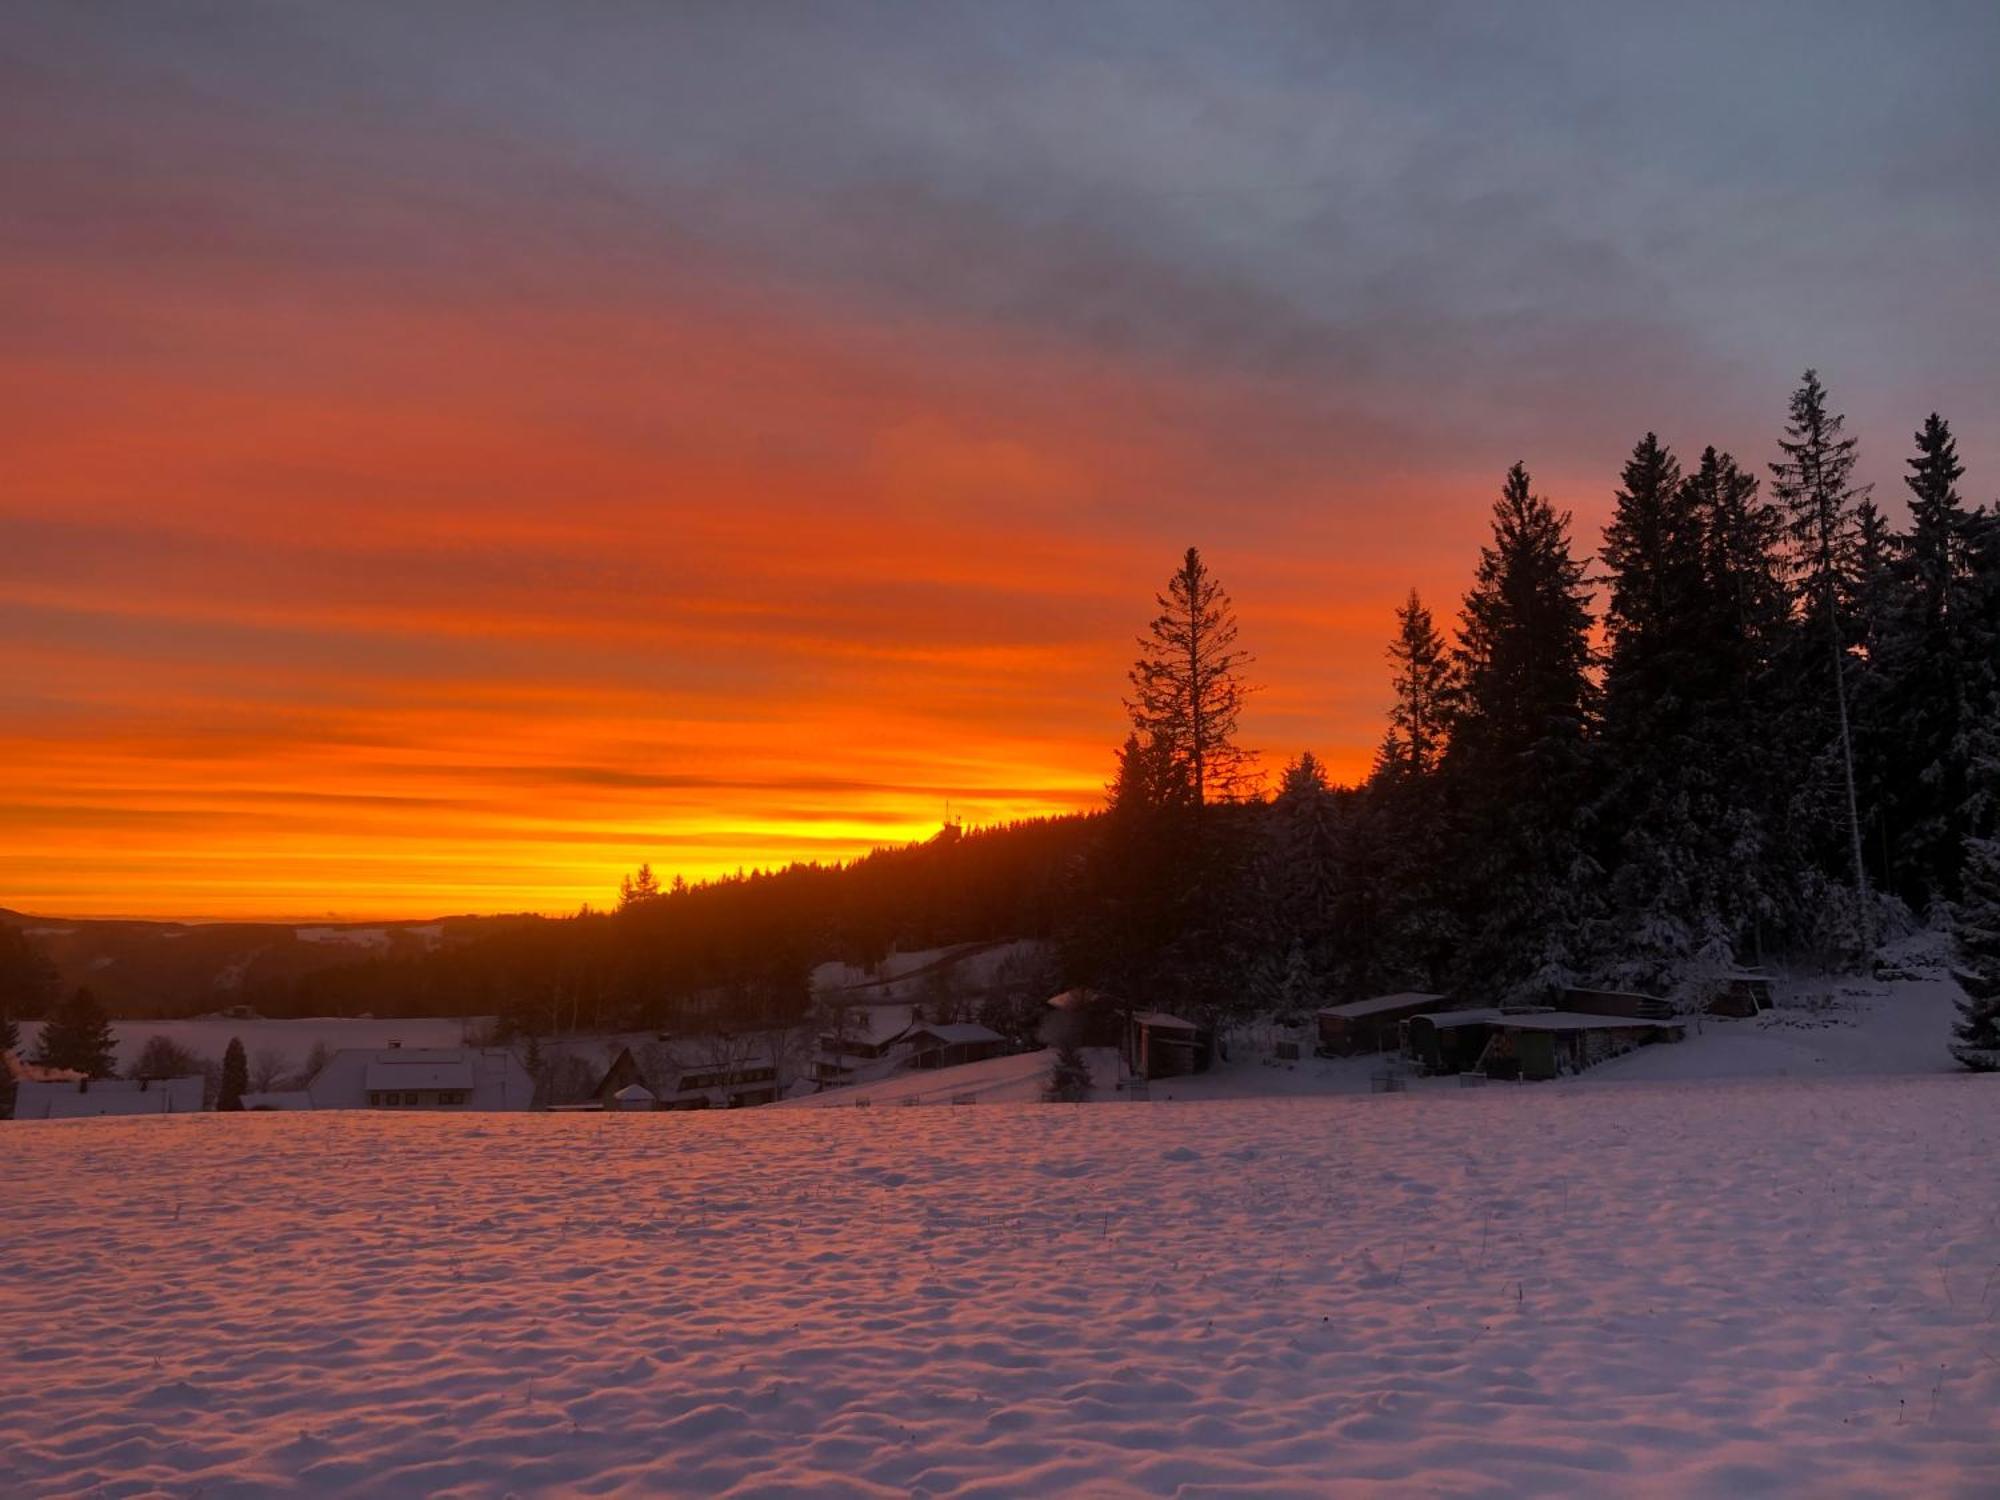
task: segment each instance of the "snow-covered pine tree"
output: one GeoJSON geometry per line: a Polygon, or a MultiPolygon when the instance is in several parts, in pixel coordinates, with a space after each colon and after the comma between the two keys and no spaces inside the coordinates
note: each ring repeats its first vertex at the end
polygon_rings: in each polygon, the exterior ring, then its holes
{"type": "Polygon", "coordinates": [[[1091,1073],[1087,1062],[1073,1038],[1066,1034],[1056,1047],[1043,1097],[1049,1102],[1081,1103],[1088,1098],[1091,1086],[1091,1073]]]}
{"type": "Polygon", "coordinates": [[[1611,906],[1596,964],[1599,974],[1617,986],[1661,993],[1677,985],[1697,953],[1712,939],[1715,915],[1704,871],[1708,770],[1698,752],[1710,699],[1702,514],[1670,450],[1649,432],[1635,446],[1623,469],[1602,553],[1609,571],[1605,629],[1610,648],[1603,693],[1602,762],[1608,778],[1595,822],[1602,835],[1600,860],[1608,870],[1611,906]]]}
{"type": "Polygon", "coordinates": [[[1844,416],[1830,411],[1827,392],[1814,370],[1808,369],[1791,399],[1785,436],[1778,441],[1782,457],[1771,465],[1773,495],[1786,514],[1802,643],[1818,637],[1818,648],[1805,647],[1805,659],[1816,653],[1825,665],[1820,675],[1826,686],[1818,700],[1831,705],[1831,713],[1813,712],[1811,693],[1801,703],[1798,765],[1808,776],[1824,758],[1837,762],[1843,790],[1850,876],[1865,911],[1868,885],[1848,701],[1849,627],[1842,617],[1841,600],[1854,557],[1857,503],[1868,490],[1852,483],[1858,440],[1844,433],[1844,416]],[[1822,756],[1821,747],[1830,741],[1834,755],[1822,756]],[[1831,718],[1830,735],[1817,730],[1831,718]]]}
{"type": "Polygon", "coordinates": [[[1195,814],[1186,770],[1170,743],[1158,735],[1143,738],[1135,731],[1119,749],[1105,817],[1081,869],[1077,917],[1064,931],[1065,967],[1078,980],[1123,1002],[1146,993],[1166,962],[1169,948],[1192,926],[1197,874],[1195,814]]]}
{"type": "Polygon", "coordinates": [[[1229,596],[1207,568],[1196,548],[1188,547],[1183,560],[1156,601],[1159,611],[1140,640],[1141,654],[1128,675],[1135,696],[1126,704],[1135,732],[1167,747],[1184,770],[1196,805],[1237,796],[1250,787],[1253,755],[1235,743],[1239,714],[1249,689],[1242,676],[1252,657],[1237,645],[1238,628],[1229,596]]]}
{"type": "Polygon", "coordinates": [[[1292,1004],[1291,990],[1317,991],[1326,981],[1335,907],[1343,882],[1340,865],[1341,837],[1336,802],[1322,763],[1308,750],[1285,767],[1278,792],[1265,819],[1265,859],[1260,881],[1262,898],[1268,905],[1264,939],[1271,968],[1272,1002],[1282,1006],[1292,1004]]]}
{"type": "Polygon", "coordinates": [[[34,1061],[42,1065],[79,1071],[94,1079],[115,1077],[115,1037],[105,1012],[89,989],[78,988],[54,1010],[42,1029],[34,1061]]]}
{"type": "Polygon", "coordinates": [[[1451,698],[1451,663],[1446,643],[1414,588],[1396,612],[1397,629],[1388,649],[1395,698],[1390,713],[1390,728],[1383,749],[1383,768],[1421,777],[1435,771],[1443,755],[1451,698]]]}
{"type": "Polygon", "coordinates": [[[1915,435],[1916,456],[1907,461],[1911,530],[1895,549],[1888,603],[1877,656],[1883,698],[1876,716],[1884,821],[1892,839],[1885,873],[1895,891],[1917,911],[1957,898],[1966,837],[1970,735],[1978,689],[1974,515],[1964,506],[1956,485],[1964,472],[1948,422],[1933,412],[1915,435]]]}
{"type": "Polygon", "coordinates": [[[1770,750],[1779,739],[1782,710],[1775,682],[1791,632],[1791,600],[1784,576],[1783,519],[1777,507],[1760,495],[1758,479],[1711,445],[1685,483],[1704,547],[1705,661],[1711,685],[1702,755],[1711,769],[1717,801],[1709,816],[1714,847],[1713,882],[1717,910],[1725,915],[1733,943],[1750,954],[1760,951],[1762,932],[1783,917],[1785,894],[1796,887],[1788,843],[1780,837],[1787,794],[1786,767],[1770,750]]]}
{"type": "MultiPolygon", "coordinates": [[[[16,1052],[19,1045],[18,1025],[5,1008],[6,998],[0,995],[0,1053],[16,1052]]],[[[12,1117],[15,1090],[12,1071],[0,1064],[0,1119],[7,1119],[12,1117]]]]}
{"type": "Polygon", "coordinates": [[[1589,733],[1595,710],[1585,569],[1570,551],[1569,516],[1534,494],[1524,465],[1514,464],[1493,511],[1493,543],[1483,549],[1474,584],[1465,601],[1455,663],[1460,690],[1445,765],[1463,815],[1468,857],[1457,864],[1458,901],[1469,931],[1456,965],[1462,989],[1504,1000],[1546,996],[1579,977],[1597,900],[1597,872],[1584,847],[1581,820],[1589,773],[1589,733]]]}
{"type": "Polygon", "coordinates": [[[1968,839],[1963,875],[1964,891],[1956,912],[1957,979],[1964,992],[1950,1046],[1951,1053],[1962,1065],[1980,1071],[2000,1071],[2000,839],[1988,837],[1968,839]]]}
{"type": "Polygon", "coordinates": [[[1346,839],[1356,883],[1369,887],[1368,910],[1363,914],[1367,931],[1356,931],[1345,945],[1353,958],[1341,989],[1354,993],[1397,987],[1435,988],[1444,983],[1444,970],[1458,946],[1458,928],[1442,874],[1450,812],[1446,779],[1438,774],[1450,732],[1457,688],[1453,656],[1415,589],[1395,612],[1396,627],[1387,651],[1394,697],[1388,728],[1346,839]]]}
{"type": "Polygon", "coordinates": [[[221,1081],[216,1107],[218,1111],[240,1111],[244,1108],[243,1097],[249,1086],[247,1057],[241,1039],[232,1037],[226,1047],[223,1060],[221,1081]]]}

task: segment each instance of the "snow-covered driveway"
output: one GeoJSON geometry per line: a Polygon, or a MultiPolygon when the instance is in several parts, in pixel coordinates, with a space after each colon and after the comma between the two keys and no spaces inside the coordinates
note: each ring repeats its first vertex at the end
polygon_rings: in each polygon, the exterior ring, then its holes
{"type": "Polygon", "coordinates": [[[2000,1494],[2000,1088],[1969,1078],[1463,1091],[1382,1098],[629,1116],[400,1117],[334,1114],[0,1125],[0,1487],[5,1495],[1004,1494],[1329,1494],[1379,1481],[1389,1494],[2000,1494]]]}

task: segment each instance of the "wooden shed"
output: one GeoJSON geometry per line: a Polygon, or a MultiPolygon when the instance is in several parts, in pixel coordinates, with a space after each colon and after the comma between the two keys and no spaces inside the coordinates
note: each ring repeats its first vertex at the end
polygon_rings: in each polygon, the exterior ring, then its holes
{"type": "Polygon", "coordinates": [[[1641,1046],[1683,1040],[1686,1025],[1677,1018],[1656,1019],[1555,1010],[1502,1010],[1484,1009],[1413,1016],[1405,1025],[1406,1049],[1428,1074],[1476,1071],[1489,1078],[1540,1081],[1574,1073],[1641,1046]]]}
{"type": "Polygon", "coordinates": [[[1753,970],[1741,970],[1719,975],[1719,987],[1706,1006],[1709,1013],[1727,1017],[1748,1018],[1773,1007],[1772,979],[1769,975],[1753,970]]]}
{"type": "Polygon", "coordinates": [[[1399,1044],[1401,1023],[1412,1016],[1442,1010],[1450,1003],[1441,995],[1417,992],[1403,992],[1368,998],[1321,1009],[1316,1014],[1318,1038],[1317,1051],[1321,1056],[1344,1056],[1395,1049],[1399,1044]]]}
{"type": "Polygon", "coordinates": [[[1195,1023],[1158,1011],[1140,1011],[1127,1014],[1120,1047],[1125,1065],[1134,1077],[1147,1080],[1176,1077],[1208,1070],[1211,1035],[1195,1023]]]}

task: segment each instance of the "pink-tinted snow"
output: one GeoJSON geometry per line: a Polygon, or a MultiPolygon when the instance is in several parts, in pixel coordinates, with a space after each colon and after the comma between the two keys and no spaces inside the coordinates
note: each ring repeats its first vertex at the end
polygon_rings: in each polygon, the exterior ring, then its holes
{"type": "Polygon", "coordinates": [[[931,1495],[1395,1493],[1991,1496],[2000,1490],[2000,1098],[1992,1079],[1948,1078],[1479,1090],[1355,1099],[583,1116],[272,1115],[0,1126],[0,1495],[931,1495]]]}

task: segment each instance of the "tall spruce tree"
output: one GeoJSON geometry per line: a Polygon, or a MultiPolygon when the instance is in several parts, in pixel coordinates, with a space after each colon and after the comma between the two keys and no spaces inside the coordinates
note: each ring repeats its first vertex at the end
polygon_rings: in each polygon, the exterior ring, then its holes
{"type": "Polygon", "coordinates": [[[1975,516],[1966,510],[1956,486],[1964,473],[1948,423],[1932,412],[1915,436],[1916,456],[1908,460],[1911,530],[1895,549],[1875,665],[1881,688],[1876,715],[1883,813],[1895,840],[1885,875],[1897,893],[1917,911],[1956,898],[1965,851],[1970,739],[1979,698],[1975,516]]]}
{"type": "Polygon", "coordinates": [[[1708,679],[1709,582],[1704,566],[1703,510],[1697,488],[1685,483],[1671,451],[1648,432],[1624,465],[1603,549],[1610,584],[1604,626],[1610,650],[1603,692],[1602,746],[1609,780],[1596,823],[1601,832],[1600,862],[1609,870],[1612,911],[1599,961],[1601,972],[1620,987],[1665,991],[1681,983],[1698,957],[1727,938],[1712,888],[1711,811],[1715,793],[1703,757],[1714,686],[1708,679]]]}
{"type": "Polygon", "coordinates": [[[2000,806],[2000,697],[1985,705],[1970,739],[1972,789],[1965,821],[1983,831],[1968,833],[1962,872],[1963,892],[1955,910],[1956,969],[1958,981],[1964,993],[1950,1045],[1951,1054],[1964,1066],[1981,1071],[2000,1071],[2000,838],[1992,830],[1996,806],[2000,806]]]}
{"type": "Polygon", "coordinates": [[[1341,894],[1341,830],[1337,803],[1322,763],[1308,750],[1287,766],[1265,821],[1265,860],[1260,885],[1269,909],[1264,942],[1272,989],[1279,1003],[1290,1009],[1296,998],[1285,993],[1302,985],[1315,991],[1326,987],[1331,966],[1336,904],[1341,894]]]}
{"type": "Polygon", "coordinates": [[[232,1112],[244,1110],[243,1097],[249,1086],[247,1057],[240,1038],[231,1037],[223,1057],[221,1080],[216,1106],[218,1111],[232,1112]]]}
{"type": "Polygon", "coordinates": [[[1853,566],[1856,532],[1855,506],[1867,491],[1853,483],[1857,440],[1845,434],[1845,416],[1830,411],[1827,393],[1815,371],[1808,369],[1791,400],[1785,436],[1778,443],[1783,456],[1771,465],[1773,495],[1786,514],[1802,628],[1820,636],[1827,697],[1833,708],[1833,734],[1843,781],[1851,876],[1865,924],[1861,939],[1866,943],[1867,880],[1847,684],[1849,633],[1840,610],[1845,581],[1853,566]]]}
{"type": "Polygon", "coordinates": [[[1784,523],[1779,508],[1761,496],[1757,477],[1710,445],[1684,484],[1703,543],[1705,673],[1712,695],[1706,711],[1707,733],[1701,755],[1719,797],[1711,827],[1719,854],[1715,877],[1717,909],[1733,928],[1739,948],[1761,953],[1763,934],[1784,921],[1786,894],[1796,887],[1790,846],[1779,836],[1789,791],[1785,765],[1769,751],[1780,735],[1783,712],[1776,689],[1791,631],[1791,600],[1785,578],[1784,523]]]}
{"type": "Polygon", "coordinates": [[[1445,641],[1414,588],[1396,612],[1397,629],[1388,649],[1395,697],[1381,763],[1385,768],[1418,776],[1433,773],[1443,756],[1450,706],[1451,664],[1445,641]]]}
{"type": "Polygon", "coordinates": [[[78,988],[58,1006],[43,1026],[34,1061],[44,1066],[78,1071],[93,1079],[115,1077],[115,1037],[105,1012],[88,989],[78,988]]]}
{"type": "Polygon", "coordinates": [[[1185,771],[1196,807],[1241,794],[1249,785],[1252,756],[1235,742],[1241,708],[1249,690],[1242,675],[1252,658],[1237,645],[1238,627],[1229,596],[1205,565],[1197,549],[1190,547],[1157,602],[1159,611],[1140,640],[1141,654],[1128,674],[1134,695],[1126,704],[1136,733],[1166,746],[1185,771]]]}
{"type": "Polygon", "coordinates": [[[1415,589],[1395,612],[1396,627],[1387,651],[1393,696],[1389,724],[1370,777],[1345,830],[1343,862],[1351,874],[1340,943],[1342,990],[1353,995],[1374,992],[1378,987],[1435,988],[1445,983],[1445,966],[1460,944],[1445,876],[1451,811],[1446,778],[1440,775],[1455,710],[1457,685],[1452,654],[1415,589]]]}
{"type": "Polygon", "coordinates": [[[1124,1003],[1144,995],[1167,963],[1169,952],[1194,922],[1197,835],[1192,788],[1172,745],[1157,734],[1143,738],[1135,731],[1117,752],[1114,778],[1108,789],[1108,808],[1080,870],[1080,891],[1062,935],[1067,967],[1074,977],[1124,1003]]]}
{"type": "Polygon", "coordinates": [[[43,1017],[56,1000],[60,990],[57,974],[41,946],[17,926],[0,921],[0,1016],[17,1020],[43,1017]]]}
{"type": "Polygon", "coordinates": [[[1569,518],[1533,492],[1524,465],[1514,464],[1493,511],[1493,543],[1483,549],[1475,583],[1465,602],[1455,664],[1461,688],[1445,763],[1463,812],[1470,856],[1462,865],[1459,904],[1470,926],[1459,969],[1463,986],[1504,998],[1547,996],[1579,976],[1589,935],[1596,880],[1583,846],[1580,816],[1588,778],[1588,736],[1594,709],[1585,566],[1570,554],[1569,518]]]}
{"type": "Polygon", "coordinates": [[[2000,1071],[2000,838],[1969,839],[1964,866],[1964,893],[1956,912],[1957,979],[1964,992],[1949,1050],[1962,1065],[1980,1071],[2000,1071]]]}
{"type": "MultiPolygon", "coordinates": [[[[11,1068],[0,1062],[0,1119],[12,1118],[15,1094],[14,1074],[11,1068]]],[[[15,1053],[19,1046],[19,1026],[4,1008],[0,1008],[0,1054],[15,1053]]]]}

